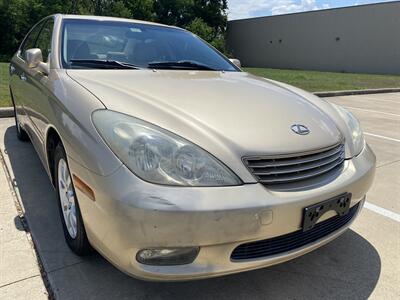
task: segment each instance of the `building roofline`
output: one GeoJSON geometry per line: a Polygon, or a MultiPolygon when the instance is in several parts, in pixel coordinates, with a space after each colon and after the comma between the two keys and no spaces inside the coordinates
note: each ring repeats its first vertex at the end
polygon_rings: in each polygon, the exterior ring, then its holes
{"type": "Polygon", "coordinates": [[[395,1],[392,1],[377,3],[362,4],[349,6],[322,9],[306,11],[298,12],[284,14],[265,16],[251,17],[247,18],[231,20],[228,20],[228,23],[233,22],[243,21],[259,19],[268,18],[274,18],[278,17],[294,15],[307,14],[320,12],[338,10],[352,9],[361,7],[372,6],[385,5],[389,4],[398,3],[400,4],[399,0],[395,1]]]}

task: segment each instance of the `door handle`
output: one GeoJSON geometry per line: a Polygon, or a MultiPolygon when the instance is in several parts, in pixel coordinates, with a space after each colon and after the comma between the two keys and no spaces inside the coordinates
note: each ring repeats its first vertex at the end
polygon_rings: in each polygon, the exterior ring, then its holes
{"type": "Polygon", "coordinates": [[[27,79],[26,75],[23,73],[20,75],[20,79],[24,81],[28,80],[27,79]]]}

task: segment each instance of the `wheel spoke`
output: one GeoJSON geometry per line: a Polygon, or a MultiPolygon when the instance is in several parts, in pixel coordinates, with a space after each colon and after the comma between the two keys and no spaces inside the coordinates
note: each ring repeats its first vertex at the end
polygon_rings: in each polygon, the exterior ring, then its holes
{"type": "Polygon", "coordinates": [[[67,228],[69,235],[73,238],[75,238],[77,234],[77,221],[76,216],[75,195],[73,185],[68,167],[64,159],[60,159],[58,166],[58,185],[60,202],[62,209],[65,224],[67,228]]]}
{"type": "Polygon", "coordinates": [[[75,201],[74,196],[75,198],[74,192],[72,190],[68,190],[67,193],[67,198],[69,203],[74,203],[75,201]]]}
{"type": "Polygon", "coordinates": [[[75,211],[75,206],[72,207],[74,208],[72,208],[70,214],[71,226],[75,231],[75,229],[77,226],[75,211]]]}
{"type": "Polygon", "coordinates": [[[64,188],[66,188],[65,181],[65,166],[63,162],[64,161],[60,161],[61,169],[61,177],[60,177],[63,184],[64,188]]]}
{"type": "Polygon", "coordinates": [[[67,169],[66,164],[63,160],[63,180],[67,187],[67,175],[68,177],[67,172],[68,172],[67,169]]]}
{"type": "Polygon", "coordinates": [[[74,213],[71,211],[69,215],[69,219],[70,219],[69,223],[70,223],[71,236],[76,236],[76,227],[77,229],[76,219],[74,213]]]}
{"type": "Polygon", "coordinates": [[[67,174],[67,178],[65,184],[66,182],[66,187],[68,191],[71,190],[72,190],[72,186],[71,177],[70,178],[69,174],[67,174]]]}
{"type": "Polygon", "coordinates": [[[63,193],[64,191],[65,193],[66,187],[62,179],[60,179],[60,191],[61,189],[63,193]]]}

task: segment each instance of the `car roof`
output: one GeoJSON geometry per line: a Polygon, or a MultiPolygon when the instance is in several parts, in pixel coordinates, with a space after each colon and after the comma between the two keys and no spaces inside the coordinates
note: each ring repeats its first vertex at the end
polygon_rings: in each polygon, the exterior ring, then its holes
{"type": "Polygon", "coordinates": [[[107,21],[120,22],[127,22],[139,24],[144,24],[160,26],[174,28],[180,28],[175,26],[171,26],[163,24],[152,22],[134,19],[123,18],[113,17],[104,16],[84,15],[63,14],[60,14],[61,18],[64,19],[68,19],[89,20],[107,21]]]}

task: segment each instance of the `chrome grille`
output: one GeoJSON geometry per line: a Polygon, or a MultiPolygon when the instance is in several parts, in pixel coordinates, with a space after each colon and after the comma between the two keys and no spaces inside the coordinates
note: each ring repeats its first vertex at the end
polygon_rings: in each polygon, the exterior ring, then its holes
{"type": "Polygon", "coordinates": [[[305,180],[318,176],[320,176],[341,167],[344,161],[344,144],[341,143],[321,150],[307,153],[275,156],[268,156],[246,157],[243,160],[249,170],[256,178],[260,182],[266,185],[271,185],[289,183],[305,180]]]}

